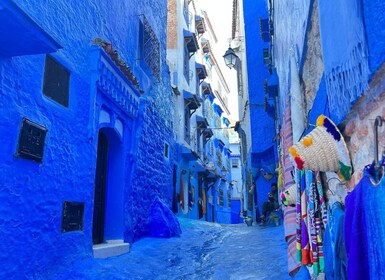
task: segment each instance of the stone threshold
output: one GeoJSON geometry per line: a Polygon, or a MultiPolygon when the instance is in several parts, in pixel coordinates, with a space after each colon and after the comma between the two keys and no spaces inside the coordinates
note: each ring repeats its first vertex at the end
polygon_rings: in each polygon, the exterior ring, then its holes
{"type": "Polygon", "coordinates": [[[122,240],[107,240],[106,243],[98,244],[93,245],[93,254],[94,258],[102,258],[100,259],[107,258],[122,255],[128,253],[130,250],[130,244],[128,243],[124,243],[124,241],[122,240]]]}

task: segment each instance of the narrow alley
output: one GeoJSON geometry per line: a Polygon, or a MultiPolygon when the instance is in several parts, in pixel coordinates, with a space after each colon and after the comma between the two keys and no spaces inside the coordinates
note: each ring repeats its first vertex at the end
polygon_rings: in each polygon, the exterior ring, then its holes
{"type": "Polygon", "coordinates": [[[166,280],[224,279],[277,280],[385,280],[385,80],[385,0],[86,0],[0,0],[0,280],[113,280],[117,279],[166,280]]]}
{"type": "Polygon", "coordinates": [[[229,279],[278,280],[292,279],[287,274],[286,261],[286,245],[283,238],[283,226],[275,226],[261,227],[254,225],[249,227],[244,224],[221,225],[189,219],[179,218],[182,230],[181,236],[168,239],[150,238],[144,238],[134,244],[130,253],[121,256],[105,259],[93,259],[92,257],[76,262],[72,266],[66,267],[59,271],[53,271],[49,279],[141,279],[145,280],[156,279],[162,280],[197,279],[219,279],[224,280],[229,279]]]}

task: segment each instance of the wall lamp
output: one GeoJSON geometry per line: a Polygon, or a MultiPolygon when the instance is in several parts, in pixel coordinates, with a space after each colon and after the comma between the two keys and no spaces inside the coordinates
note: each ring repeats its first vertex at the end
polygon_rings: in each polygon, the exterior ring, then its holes
{"type": "Polygon", "coordinates": [[[239,59],[237,55],[235,53],[233,49],[229,46],[228,50],[227,50],[223,56],[226,66],[228,66],[231,70],[231,68],[235,67],[236,64],[238,59],[239,59]]]}

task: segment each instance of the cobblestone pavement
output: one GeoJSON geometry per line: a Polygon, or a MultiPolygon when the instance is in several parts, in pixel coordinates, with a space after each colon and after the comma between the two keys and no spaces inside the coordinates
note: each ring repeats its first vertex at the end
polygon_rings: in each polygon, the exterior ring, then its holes
{"type": "Polygon", "coordinates": [[[152,279],[168,280],[177,279],[231,279],[238,280],[247,279],[260,280],[264,279],[279,280],[292,279],[287,275],[286,245],[282,226],[274,227],[260,227],[256,225],[248,227],[244,224],[230,225],[222,225],[186,219],[180,219],[182,231],[181,237],[168,239],[145,238],[133,244],[130,253],[122,256],[105,259],[90,259],[80,260],[64,271],[57,271],[53,279],[141,279],[145,280],[152,279]]]}

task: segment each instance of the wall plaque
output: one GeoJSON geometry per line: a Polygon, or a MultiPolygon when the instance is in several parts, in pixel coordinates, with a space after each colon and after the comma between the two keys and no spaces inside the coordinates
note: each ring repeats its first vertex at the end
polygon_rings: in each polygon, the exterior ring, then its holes
{"type": "Polygon", "coordinates": [[[38,162],[42,162],[44,149],[45,139],[47,131],[47,128],[44,127],[25,118],[23,118],[19,136],[18,148],[16,156],[25,158],[33,160],[38,162]]]}
{"type": "Polygon", "coordinates": [[[81,231],[83,230],[84,222],[84,202],[79,202],[65,201],[63,202],[62,223],[62,228],[61,230],[63,233],[73,231],[81,231]]]}

